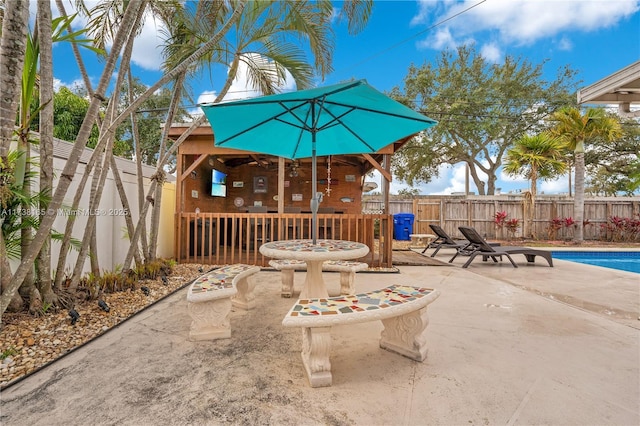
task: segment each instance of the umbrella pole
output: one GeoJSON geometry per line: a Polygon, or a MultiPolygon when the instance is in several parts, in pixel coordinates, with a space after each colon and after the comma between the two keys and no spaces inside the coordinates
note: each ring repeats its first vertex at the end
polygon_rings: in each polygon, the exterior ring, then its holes
{"type": "Polygon", "coordinates": [[[310,203],[312,214],[312,241],[315,246],[317,239],[317,216],[318,204],[319,202],[317,198],[317,159],[316,155],[315,132],[312,132],[312,195],[310,203]]]}

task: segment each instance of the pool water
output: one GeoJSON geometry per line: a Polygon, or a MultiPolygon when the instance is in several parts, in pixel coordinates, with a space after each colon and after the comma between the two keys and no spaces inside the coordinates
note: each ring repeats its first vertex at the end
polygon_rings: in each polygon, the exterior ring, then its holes
{"type": "Polygon", "coordinates": [[[590,251],[586,252],[572,251],[552,251],[552,257],[556,259],[564,260],[587,264],[604,267],[626,271],[640,273],[640,251],[590,251]]]}

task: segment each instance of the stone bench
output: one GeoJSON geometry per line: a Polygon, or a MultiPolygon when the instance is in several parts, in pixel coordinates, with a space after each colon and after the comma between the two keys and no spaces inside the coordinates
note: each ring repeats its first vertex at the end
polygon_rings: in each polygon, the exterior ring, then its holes
{"type": "Polygon", "coordinates": [[[230,337],[231,333],[229,317],[232,305],[238,308],[247,310],[255,307],[255,297],[253,292],[256,283],[250,283],[246,278],[260,271],[260,267],[252,265],[240,264],[234,264],[217,268],[197,278],[190,286],[187,293],[188,312],[192,319],[189,337],[192,340],[211,340],[230,337]]]}
{"type": "Polygon", "coordinates": [[[323,299],[299,299],[282,321],[284,327],[302,327],[302,361],[311,387],[331,386],[332,380],[330,357],[331,343],[331,326],[381,320],[384,326],[379,344],[381,348],[398,353],[414,360],[422,362],[427,356],[426,335],[426,328],[428,324],[427,306],[439,296],[439,292],[433,289],[396,285],[379,290],[350,296],[342,296],[323,299]]]}
{"type": "MultiPolygon", "coordinates": [[[[355,294],[355,288],[354,281],[356,272],[368,269],[368,263],[344,260],[337,261],[325,261],[322,266],[323,271],[329,271],[340,272],[340,286],[341,284],[340,295],[355,294]]],[[[276,269],[281,271],[282,288],[281,293],[281,297],[291,297],[293,293],[294,277],[294,270],[302,271],[306,270],[307,266],[306,262],[301,260],[270,260],[269,265],[276,269]]]]}

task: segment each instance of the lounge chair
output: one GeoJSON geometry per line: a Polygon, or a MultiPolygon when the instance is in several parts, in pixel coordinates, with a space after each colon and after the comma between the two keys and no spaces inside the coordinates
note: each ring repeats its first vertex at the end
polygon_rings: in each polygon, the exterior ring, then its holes
{"type": "MultiPolygon", "coordinates": [[[[510,255],[517,254],[521,254],[525,255],[527,262],[531,264],[535,263],[535,257],[540,256],[546,259],[550,267],[553,267],[551,252],[543,250],[533,249],[525,247],[503,246],[493,246],[486,242],[474,228],[468,227],[459,227],[460,231],[471,244],[465,249],[470,257],[462,267],[467,268],[475,258],[476,256],[481,255],[485,261],[490,257],[496,262],[498,257],[506,256],[514,267],[518,267],[510,255]]],[[[450,260],[450,262],[454,260],[458,253],[450,260]]]]}
{"type": "Polygon", "coordinates": [[[429,248],[435,248],[435,251],[431,255],[431,257],[435,257],[435,256],[441,248],[454,248],[458,251],[464,248],[469,245],[469,242],[460,240],[457,241],[453,239],[445,232],[443,228],[438,225],[429,224],[429,226],[437,237],[437,238],[426,246],[422,252],[423,255],[429,248]]]}

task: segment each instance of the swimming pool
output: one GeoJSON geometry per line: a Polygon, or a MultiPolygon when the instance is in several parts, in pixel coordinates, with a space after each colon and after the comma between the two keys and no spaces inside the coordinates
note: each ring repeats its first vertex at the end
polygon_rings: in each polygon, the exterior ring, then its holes
{"type": "Polygon", "coordinates": [[[640,251],[556,251],[552,251],[552,257],[556,259],[564,260],[593,265],[632,272],[640,274],[640,251]]]}

